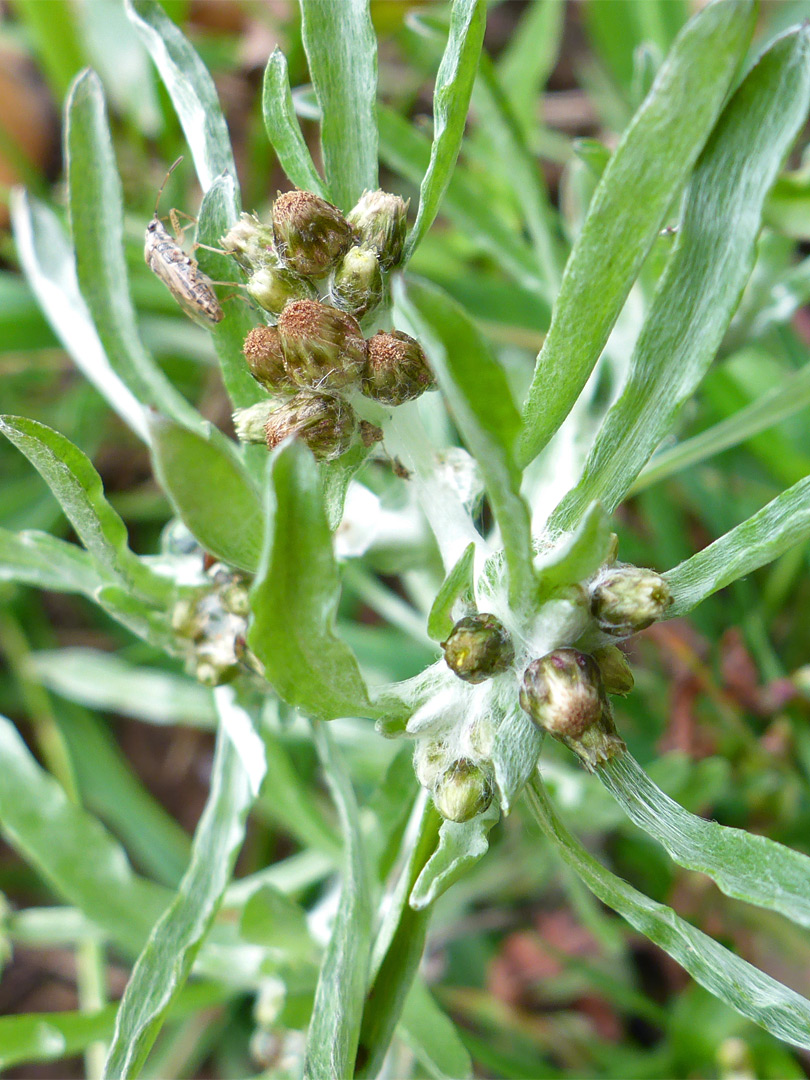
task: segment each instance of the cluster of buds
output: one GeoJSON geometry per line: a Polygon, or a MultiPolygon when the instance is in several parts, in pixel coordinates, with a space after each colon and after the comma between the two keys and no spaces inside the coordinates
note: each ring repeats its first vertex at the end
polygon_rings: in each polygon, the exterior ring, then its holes
{"type": "Polygon", "coordinates": [[[378,332],[366,341],[359,320],[372,313],[384,298],[386,275],[401,262],[404,246],[407,204],[397,196],[380,191],[366,192],[348,215],[311,192],[293,190],[275,199],[270,226],[245,213],[222,240],[223,248],[234,256],[248,275],[247,292],[276,319],[275,325],[258,327],[249,333],[244,345],[245,359],[254,378],[276,399],[235,415],[237,435],[243,440],[264,442],[271,448],[288,436],[302,438],[319,458],[329,460],[346,451],[357,433],[367,444],[372,441],[367,426],[358,423],[348,397],[357,392],[392,408],[414,398],[433,385],[432,373],[419,342],[402,332],[378,332]]]}
{"type": "Polygon", "coordinates": [[[179,601],[174,607],[171,617],[172,626],[178,637],[186,642],[186,669],[201,682],[212,687],[230,682],[241,672],[246,670],[260,673],[260,666],[246,645],[245,638],[250,610],[248,584],[243,576],[220,563],[214,563],[205,571],[210,586],[195,597],[179,601]]]}

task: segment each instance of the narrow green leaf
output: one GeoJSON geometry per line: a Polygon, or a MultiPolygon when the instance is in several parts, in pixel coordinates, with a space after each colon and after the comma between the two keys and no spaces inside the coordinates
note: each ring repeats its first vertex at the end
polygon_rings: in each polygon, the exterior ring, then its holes
{"type": "Polygon", "coordinates": [[[475,545],[472,541],[465,549],[463,553],[445,579],[436,596],[428,618],[427,631],[432,640],[441,641],[449,636],[454,624],[452,610],[456,602],[463,597],[473,598],[474,583],[473,574],[475,550],[475,545]]]}
{"type": "Polygon", "coordinates": [[[540,452],[566,417],[588,379],[667,212],[690,171],[719,114],[732,79],[749,42],[755,20],[752,0],[726,0],[706,6],[679,34],[648,95],[614,151],[590,203],[586,219],[567,264],[548,335],[538,358],[534,378],[524,409],[525,428],[521,444],[521,460],[526,464],[540,452]]]}
{"type": "Polygon", "coordinates": [[[502,812],[506,815],[510,812],[515,800],[536,768],[542,747],[543,735],[519,705],[516,699],[514,685],[508,685],[502,692],[488,719],[493,728],[491,758],[494,768],[502,812]]]}
{"type": "Polygon", "coordinates": [[[669,619],[685,614],[713,593],[775,559],[785,551],[810,536],[810,478],[805,478],[782,493],[757,513],[696,554],[664,574],[674,595],[674,602],[667,615],[669,619]]]}
{"type": "Polygon", "coordinates": [[[461,147],[469,104],[482,45],[486,19],[486,8],[483,0],[454,0],[447,43],[437,75],[434,89],[433,108],[434,135],[429,164],[421,184],[419,206],[416,220],[406,243],[405,260],[409,259],[434,221],[461,147]]]}
{"type": "Polygon", "coordinates": [[[59,220],[47,206],[18,188],[13,190],[10,205],[16,249],[23,269],[40,306],[54,333],[78,368],[103,396],[126,424],[144,441],[148,441],[148,428],[145,409],[127,384],[122,371],[116,371],[104,350],[91,315],[79,290],[73,255],[59,220]]]}
{"type": "Polygon", "coordinates": [[[462,824],[445,820],[440,827],[438,847],[421,872],[410,894],[409,900],[411,907],[419,911],[431,906],[452,884],[466,873],[472,865],[479,861],[488,850],[488,833],[500,816],[495,800],[487,811],[462,824]]]}
{"type": "Polygon", "coordinates": [[[551,520],[559,526],[570,527],[591,500],[598,499],[612,512],[665,434],[705,373],[726,332],[754,263],[764,201],[794,140],[805,121],[810,101],[810,31],[804,29],[780,38],[749,73],[725,109],[700,158],[687,191],[677,247],[669,263],[635,348],[625,389],[608,414],[589,457],[582,480],[566,498],[551,520]]]}
{"type": "Polygon", "coordinates": [[[25,28],[30,40],[29,47],[34,51],[48,81],[55,101],[61,100],[72,79],[85,62],[76,14],[72,7],[43,5],[37,0],[15,0],[14,5],[15,14],[25,28]]]}
{"type": "Polygon", "coordinates": [[[557,815],[538,776],[527,788],[530,806],[544,834],[555,846],[566,863],[573,868],[593,893],[604,903],[620,914],[637,930],[661,947],[701,985],[744,1016],[759,1024],[778,1038],[800,1047],[810,1048],[810,1002],[726,949],[711,938],[678,917],[673,910],[647,897],[600,865],[567,830],[557,815]]]}
{"type": "Polygon", "coordinates": [[[176,25],[164,11],[158,0],[126,0],[127,14],[141,36],[162,79],[179,119],[192,155],[202,191],[207,191],[217,177],[225,171],[237,185],[236,172],[226,123],[221,111],[215,86],[211,77],[198,55],[176,25]]]}
{"type": "MultiPolygon", "coordinates": [[[[134,968],[120,1005],[113,1038],[105,1067],[105,1076],[113,1080],[137,1076],[172,1004],[189,975],[194,960],[219,908],[244,838],[246,818],[257,793],[241,756],[223,724],[219,731],[212,770],[210,794],[195,833],[189,865],[173,900],[154,929],[134,968]]],[[[263,768],[263,762],[255,760],[254,765],[263,768]]]]}
{"type": "Polygon", "coordinates": [[[565,9],[563,0],[534,0],[525,10],[518,27],[499,56],[497,66],[500,81],[524,132],[530,135],[539,122],[540,96],[548,78],[556,63],[561,43],[565,9]]]}
{"type": "Polygon", "coordinates": [[[371,942],[372,909],[370,891],[370,874],[355,796],[347,770],[328,730],[316,722],[314,736],[328,785],[337,808],[345,843],[345,866],[340,899],[329,942],[323,959],[307,1038],[303,1073],[305,1080],[330,1080],[353,1076],[368,976],[371,942]]]}
{"type": "Polygon", "coordinates": [[[366,189],[373,190],[378,186],[378,139],[376,118],[377,66],[376,36],[370,18],[368,0],[300,0],[302,16],[302,35],[312,81],[321,110],[321,144],[328,189],[333,202],[347,212],[366,189]]]}
{"type": "Polygon", "coordinates": [[[86,70],[73,83],[66,106],[65,155],[67,165],[69,207],[79,285],[113,369],[142,405],[152,406],[191,428],[202,430],[206,422],[178,392],[147,353],[141,341],[131,300],[123,243],[122,193],[111,142],[102,87],[94,72],[86,70]]]}
{"type": "Polygon", "coordinates": [[[216,714],[210,690],[190,678],[170,672],[135,665],[112,653],[85,647],[73,647],[35,652],[30,658],[31,668],[40,682],[53,692],[67,699],[97,710],[110,712],[161,725],[184,725],[209,730],[216,725],[216,714]]]}
{"type": "Polygon", "coordinates": [[[171,625],[168,607],[157,608],[150,606],[134,595],[130,589],[117,585],[105,585],[96,590],[93,599],[109,616],[127,628],[131,633],[152,645],[159,650],[183,658],[187,655],[187,642],[178,639],[171,625]]]}
{"type": "Polygon", "coordinates": [[[137,952],[166,905],[170,894],[153,883],[137,876],[132,870],[121,847],[96,819],[70,801],[59,784],[38,765],[10,721],[0,716],[0,829],[8,842],[28,860],[61,897],[78,908],[128,952],[137,952]]]}
{"type": "Polygon", "coordinates": [[[205,550],[232,565],[251,572],[257,569],[262,551],[263,519],[260,495],[246,474],[234,449],[232,453],[164,417],[156,416],[151,421],[153,460],[156,474],[178,515],[205,550]]]}
{"type": "Polygon", "coordinates": [[[406,283],[399,283],[397,301],[417,328],[426,346],[431,364],[461,433],[481,469],[505,550],[511,603],[518,608],[529,602],[535,588],[529,512],[520,494],[520,474],[514,462],[513,452],[520,427],[520,418],[511,396],[506,376],[463,309],[434,286],[410,277],[406,283]]]}
{"type": "Polygon", "coordinates": [[[46,533],[31,530],[18,533],[0,528],[0,581],[13,581],[56,592],[74,592],[92,596],[94,591],[102,582],[87,552],[75,545],[61,540],[46,533]]]}
{"type": "Polygon", "coordinates": [[[454,1024],[439,1006],[423,981],[417,977],[406,1000],[398,1031],[400,1036],[412,1050],[422,1066],[434,1080],[462,1080],[473,1076],[472,1062],[454,1024]]]}
{"type": "Polygon", "coordinates": [[[284,700],[311,716],[326,719],[355,715],[378,715],[371,704],[353,651],[334,634],[335,615],[340,591],[339,576],[332,548],[332,539],[325,516],[320,476],[314,459],[306,447],[295,440],[272,454],[268,466],[268,521],[264,552],[252,593],[254,619],[248,638],[251,648],[265,666],[267,679],[284,700]]]}
{"type": "Polygon", "coordinates": [[[126,525],[105,498],[101,478],[86,455],[61,434],[35,421],[20,417],[0,416],[0,430],[31,462],[49,486],[101,573],[110,579],[120,581],[139,595],[160,602],[166,601],[173,591],[172,583],[151,571],[129,548],[126,525]]]}
{"type": "MultiPolygon", "coordinates": [[[[461,165],[457,165],[449,178],[441,206],[442,214],[470,240],[494,257],[498,264],[520,284],[537,296],[537,305],[545,309],[547,301],[540,299],[545,296],[546,286],[539,272],[536,258],[525,240],[505,221],[498,208],[481,199],[478,183],[461,165]]],[[[429,165],[431,149],[430,141],[410,123],[391,109],[381,106],[378,111],[381,158],[387,167],[413,184],[419,184],[429,165]]]]}
{"type": "Polygon", "coordinates": [[[629,753],[624,753],[596,770],[601,781],[617,800],[634,823],[659,841],[678,865],[710,876],[725,894],[780,913],[800,925],[810,926],[810,858],[765,837],[719,824],[691,814],[661,791],[629,753]]]}
{"type": "Polygon", "coordinates": [[[610,546],[610,535],[607,516],[602,506],[595,502],[588,509],[573,532],[566,534],[545,556],[541,554],[538,558],[539,590],[541,598],[549,595],[557,588],[579,582],[591,576],[607,558],[610,546]]]}
{"type": "Polygon", "coordinates": [[[706,460],[725,450],[739,445],[794,415],[810,404],[810,364],[798,371],[787,373],[782,383],[774,387],[755,401],[696,435],[655,455],[630,487],[629,494],[634,494],[688,467],[706,460]]]}
{"type": "Polygon", "coordinates": [[[264,72],[262,103],[264,122],[268,137],[283,169],[289,179],[296,187],[313,192],[324,198],[328,195],[324,184],[314,165],[294,111],[288,73],[287,59],[277,46],[271,55],[264,72]]]}
{"type": "Polygon", "coordinates": [[[279,890],[266,884],[255,891],[245,904],[240,921],[240,935],[246,941],[262,945],[288,960],[295,963],[311,959],[317,950],[310,934],[304,908],[279,890]]]}
{"type": "MultiPolygon", "coordinates": [[[[242,275],[232,257],[201,249],[197,253],[200,266],[214,281],[232,282],[230,297],[221,299],[226,311],[225,316],[211,331],[226,390],[235,408],[248,407],[266,396],[249,372],[242,349],[247,333],[261,322],[254,309],[239,299],[239,285],[242,275]]],[[[239,218],[240,209],[238,189],[232,177],[228,174],[215,178],[205,195],[200,209],[197,230],[198,241],[211,247],[220,247],[222,237],[239,218]]],[[[248,447],[248,453],[257,449],[248,447]]]]}

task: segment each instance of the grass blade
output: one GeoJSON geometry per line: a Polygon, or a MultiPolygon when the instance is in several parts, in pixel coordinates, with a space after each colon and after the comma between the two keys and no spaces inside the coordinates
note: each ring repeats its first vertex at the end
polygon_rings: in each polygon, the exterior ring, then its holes
{"type": "MultiPolygon", "coordinates": [[[[463,167],[457,166],[449,179],[441,206],[442,214],[463,233],[497,260],[498,264],[519,283],[538,296],[545,295],[546,286],[538,271],[537,261],[530,247],[501,217],[497,208],[482,204],[476,182],[463,167]]],[[[413,184],[419,184],[429,165],[431,150],[431,142],[410,123],[391,109],[380,106],[378,113],[381,158],[386,166],[413,184]]]]}
{"type": "Polygon", "coordinates": [[[169,900],[170,893],[133,872],[122,848],[95,818],[69,800],[61,786],[35,760],[10,721],[0,716],[0,828],[7,841],[29,861],[61,897],[79,909],[126,951],[136,954],[169,900]]]}
{"type": "Polygon", "coordinates": [[[805,120],[810,102],[810,31],[803,29],[778,39],[749,73],[725,109],[698,162],[689,189],[677,247],[660,284],[635,349],[625,390],[608,414],[591,451],[581,482],[565,499],[551,521],[568,529],[592,500],[599,499],[609,512],[613,510],[665,434],[705,373],[729,325],[755,261],[763,204],[783,161],[805,120]]]}
{"type": "Polygon", "coordinates": [[[306,1045],[303,1080],[330,1080],[353,1076],[367,983],[370,956],[372,915],[370,889],[370,869],[367,863],[358,807],[348,772],[326,728],[316,723],[314,736],[326,779],[338,811],[345,842],[345,866],[340,900],[331,935],[322,963],[306,1045]]]}
{"type": "MultiPolygon", "coordinates": [[[[173,900],[154,929],[134,968],[120,1005],[113,1038],[105,1068],[105,1076],[113,1080],[121,1080],[138,1075],[170,1007],[185,983],[194,960],[219,908],[244,838],[246,819],[257,792],[242,758],[223,723],[218,734],[209,797],[195,833],[189,865],[173,900]]],[[[263,769],[263,761],[254,760],[254,765],[263,769]]]]}
{"type": "Polygon", "coordinates": [[[262,94],[262,107],[265,126],[269,140],[286,175],[296,187],[313,192],[324,198],[328,196],[324,184],[314,165],[294,111],[288,73],[287,59],[278,46],[272,53],[265,69],[262,94]]]}
{"type": "Polygon", "coordinates": [[[366,189],[373,190],[378,186],[378,141],[376,116],[377,60],[376,36],[370,19],[368,0],[300,0],[302,15],[302,34],[312,81],[321,109],[321,144],[327,185],[332,201],[346,212],[352,207],[366,189]]]}
{"type": "Polygon", "coordinates": [[[268,466],[267,490],[269,495],[268,522],[263,557],[252,592],[253,623],[247,640],[257,657],[264,663],[268,680],[281,697],[310,716],[326,719],[356,715],[377,716],[372,706],[353,651],[334,633],[335,615],[340,592],[340,581],[324,510],[320,473],[307,447],[293,441],[271,456],[268,466]]]}
{"type": "Polygon", "coordinates": [[[531,808],[542,831],[557,849],[565,862],[574,869],[593,893],[604,903],[620,914],[637,930],[659,945],[701,985],[744,1016],[759,1024],[778,1038],[799,1047],[810,1048],[810,1001],[768,976],[677,916],[674,911],[642,894],[599,864],[567,830],[549,801],[543,784],[538,777],[526,788],[531,808]]]}
{"type": "Polygon", "coordinates": [[[520,475],[514,463],[514,448],[520,429],[520,418],[511,396],[505,375],[463,309],[434,286],[410,277],[402,287],[397,301],[416,326],[427,347],[428,356],[460,431],[480,466],[505,549],[511,603],[517,608],[530,601],[536,586],[533,566],[529,512],[520,494],[520,475]]]}
{"type": "Polygon", "coordinates": [[[49,208],[20,189],[13,189],[11,201],[11,213],[16,248],[22,267],[41,308],[53,331],[78,368],[96,388],[125,423],[142,439],[148,442],[148,427],[145,409],[127,384],[121,372],[115,370],[105,351],[88,308],[79,290],[73,254],[60,223],[49,208]]]}
{"type": "Polygon", "coordinates": [[[783,383],[748,405],[696,435],[654,456],[629,489],[629,494],[634,494],[690,466],[706,460],[728,449],[739,445],[788,418],[810,405],[810,364],[798,371],[786,374],[783,383]]]}
{"type": "Polygon", "coordinates": [[[253,572],[257,569],[261,555],[264,525],[260,494],[248,477],[234,447],[232,452],[177,424],[165,417],[157,416],[151,420],[153,458],[155,473],[181,519],[206,551],[241,569],[253,572]],[[210,497],[215,491],[216,501],[210,497]]]}
{"type": "Polygon", "coordinates": [[[569,412],[588,379],[667,212],[686,179],[719,114],[732,79],[751,37],[755,10],[750,0],[726,0],[708,5],[678,36],[648,95],[612,155],[590,203],[588,214],[567,264],[548,335],[537,360],[535,374],[524,409],[524,431],[521,444],[521,460],[527,464],[542,450],[569,412]]]}
{"type": "Polygon", "coordinates": [[[805,478],[783,492],[757,513],[696,554],[664,574],[673,592],[674,602],[666,615],[669,619],[685,614],[713,593],[775,559],[785,551],[810,536],[810,478],[805,478]]]}
{"type": "Polygon", "coordinates": [[[689,869],[709,875],[726,895],[778,912],[802,926],[810,926],[810,858],[767,838],[738,829],[725,827],[691,814],[661,791],[628,752],[596,769],[597,775],[635,824],[661,843],[676,863],[689,869]]]}
{"type": "Polygon", "coordinates": [[[182,397],[147,353],[141,341],[131,300],[123,243],[122,193],[112,148],[101,82],[93,71],[84,71],[73,84],[66,105],[65,156],[67,164],[70,215],[79,285],[112,368],[142,405],[156,408],[187,426],[200,430],[206,424],[193,407],[182,397]]]}
{"type": "Polygon", "coordinates": [[[558,59],[563,29],[565,8],[562,0],[535,0],[525,10],[518,28],[500,55],[497,67],[499,77],[523,132],[529,137],[539,122],[539,97],[558,59]]]}
{"type": "Polygon", "coordinates": [[[101,478],[86,455],[61,434],[35,421],[20,417],[0,416],[0,431],[29,459],[48,485],[101,573],[109,579],[118,580],[143,598],[164,603],[173,591],[173,584],[150,570],[129,548],[127,529],[121,518],[105,498],[101,478]]]}
{"type": "Polygon", "coordinates": [[[482,45],[486,19],[486,9],[483,0],[454,0],[447,44],[436,78],[433,102],[433,118],[434,134],[429,163],[421,183],[419,205],[416,220],[407,240],[404,261],[409,259],[434,221],[461,147],[469,104],[482,45]]]}
{"type": "Polygon", "coordinates": [[[238,184],[226,121],[222,114],[216,89],[210,74],[195,50],[156,0],[126,0],[127,14],[143,40],[159,73],[178,116],[191,152],[201,187],[205,193],[218,176],[225,172],[238,184]]]}

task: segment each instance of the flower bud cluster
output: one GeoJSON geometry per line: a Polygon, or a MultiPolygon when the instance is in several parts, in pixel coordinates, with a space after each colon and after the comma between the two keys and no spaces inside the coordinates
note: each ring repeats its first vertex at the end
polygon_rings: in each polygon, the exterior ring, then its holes
{"type": "Polygon", "coordinates": [[[397,196],[380,191],[366,192],[348,215],[311,192],[296,190],[277,196],[270,226],[245,213],[221,241],[248,274],[247,293],[276,319],[275,326],[260,326],[250,332],[243,347],[250,373],[273,397],[290,398],[272,409],[269,401],[235,416],[237,434],[248,441],[264,441],[270,449],[289,436],[303,439],[318,458],[329,460],[346,451],[357,435],[367,446],[381,436],[358,423],[348,397],[357,392],[392,408],[416,397],[432,386],[433,376],[420,343],[400,331],[378,332],[367,341],[358,321],[376,310],[386,294],[386,277],[403,259],[407,204],[397,196]]]}
{"type": "Polygon", "coordinates": [[[417,777],[422,785],[430,791],[435,805],[442,817],[453,822],[463,823],[484,812],[491,804],[494,792],[494,771],[491,762],[483,758],[477,759],[470,756],[460,756],[452,750],[446,741],[420,741],[415,754],[414,766],[417,777]]]}
{"type": "Polygon", "coordinates": [[[195,597],[177,601],[171,615],[171,622],[176,635],[184,644],[187,671],[207,686],[213,687],[230,682],[242,671],[259,672],[259,663],[246,646],[245,639],[250,611],[248,584],[244,576],[219,563],[215,563],[206,570],[207,587],[195,597]]]}

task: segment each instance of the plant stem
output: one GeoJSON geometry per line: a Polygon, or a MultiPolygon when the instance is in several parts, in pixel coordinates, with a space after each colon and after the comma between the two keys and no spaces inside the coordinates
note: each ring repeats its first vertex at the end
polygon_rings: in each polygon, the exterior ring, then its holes
{"type": "Polygon", "coordinates": [[[423,868],[433,853],[437,844],[440,818],[432,804],[422,803],[419,833],[396,890],[395,904],[399,900],[399,918],[368,994],[361,1027],[355,1074],[357,1078],[372,1078],[379,1073],[422,956],[432,908],[414,910],[408,902],[412,888],[423,868]]]}

